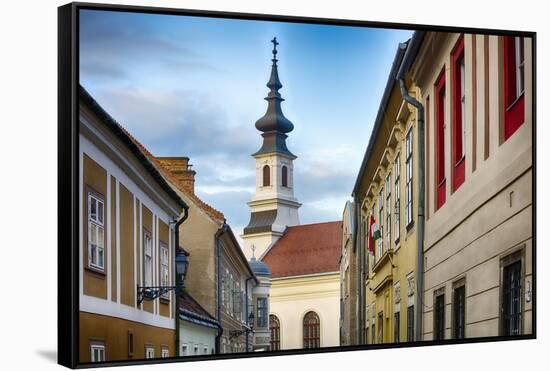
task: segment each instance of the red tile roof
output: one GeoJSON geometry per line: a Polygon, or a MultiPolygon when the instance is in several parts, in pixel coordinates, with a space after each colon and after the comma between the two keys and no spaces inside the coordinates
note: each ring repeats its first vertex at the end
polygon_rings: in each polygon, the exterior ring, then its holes
{"type": "Polygon", "coordinates": [[[262,259],[268,266],[274,278],[322,273],[339,271],[339,267],[338,262],[340,257],[342,240],[342,221],[327,222],[289,227],[286,232],[271,248],[262,259]]]}
{"type": "Polygon", "coordinates": [[[179,307],[180,313],[187,317],[192,318],[196,320],[203,321],[217,326],[219,325],[218,321],[203,308],[188,292],[184,291],[179,297],[179,307]]]}

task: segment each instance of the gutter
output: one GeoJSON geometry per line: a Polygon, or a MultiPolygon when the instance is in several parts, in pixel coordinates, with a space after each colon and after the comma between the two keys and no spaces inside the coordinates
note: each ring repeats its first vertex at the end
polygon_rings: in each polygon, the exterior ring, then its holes
{"type": "MultiPolygon", "coordinates": [[[[180,333],[179,322],[180,318],[179,311],[179,290],[179,286],[175,296],[176,305],[175,306],[176,313],[175,317],[176,335],[175,343],[176,347],[176,353],[179,357],[180,347],[180,333]]],[[[175,253],[174,255],[174,259],[180,247],[180,240],[179,227],[188,217],[189,206],[186,204],[183,205],[184,210],[184,214],[175,224],[175,245],[174,249],[175,253]]],[[[178,279],[176,269],[174,269],[174,273],[176,285],[178,285],[178,279]]]]}
{"type": "Polygon", "coordinates": [[[425,35],[425,31],[416,31],[407,44],[403,43],[398,47],[405,52],[403,59],[396,78],[399,83],[401,95],[406,102],[412,105],[417,109],[418,135],[418,213],[417,218],[418,222],[417,233],[416,284],[416,300],[415,325],[416,341],[422,341],[422,319],[424,280],[423,271],[424,273],[424,231],[425,217],[424,213],[425,201],[425,160],[424,115],[424,107],[421,102],[409,95],[405,80],[405,74],[409,69],[414,60],[425,35]]]}

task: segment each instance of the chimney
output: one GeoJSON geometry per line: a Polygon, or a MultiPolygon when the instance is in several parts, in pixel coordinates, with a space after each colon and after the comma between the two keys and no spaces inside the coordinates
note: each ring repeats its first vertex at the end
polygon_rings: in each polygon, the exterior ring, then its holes
{"type": "Polygon", "coordinates": [[[177,182],[176,186],[183,191],[188,192],[194,194],[195,171],[191,169],[193,165],[189,165],[189,157],[158,157],[156,158],[163,167],[170,172],[177,182]]]}

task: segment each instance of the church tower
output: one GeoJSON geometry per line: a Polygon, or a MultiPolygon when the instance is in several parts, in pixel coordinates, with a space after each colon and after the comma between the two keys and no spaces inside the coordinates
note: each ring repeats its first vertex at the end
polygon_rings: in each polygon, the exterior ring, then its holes
{"type": "Polygon", "coordinates": [[[270,90],[266,98],[268,105],[265,115],[256,122],[255,127],[262,133],[263,141],[262,147],[252,155],[256,161],[256,191],[255,195],[248,204],[251,210],[251,215],[249,223],[244,229],[242,237],[244,242],[244,251],[247,258],[251,257],[253,253],[261,259],[265,251],[282,236],[287,226],[299,225],[298,209],[301,205],[294,196],[293,167],[293,162],[297,157],[289,151],[286,145],[287,134],[293,130],[294,126],[284,115],[281,108],[281,102],[284,101],[279,92],[282,87],[278,74],[277,63],[277,41],[275,37],[271,42],[273,43],[271,74],[267,86],[270,90]]]}

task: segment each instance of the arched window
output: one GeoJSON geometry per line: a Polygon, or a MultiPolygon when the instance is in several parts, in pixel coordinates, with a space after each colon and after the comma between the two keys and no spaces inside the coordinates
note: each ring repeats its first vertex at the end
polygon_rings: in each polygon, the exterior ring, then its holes
{"type": "Polygon", "coordinates": [[[311,311],[304,316],[303,323],[303,348],[316,348],[320,347],[320,323],[319,316],[315,312],[311,311]]]}
{"type": "Polygon", "coordinates": [[[278,318],[274,315],[270,314],[269,319],[269,326],[271,335],[270,344],[270,350],[273,351],[280,350],[280,323],[278,318]]]}
{"type": "Polygon", "coordinates": [[[288,187],[288,170],[286,166],[283,166],[282,169],[282,186],[284,187],[288,187]]]}
{"type": "Polygon", "coordinates": [[[263,186],[270,186],[270,167],[267,165],[266,164],[263,168],[263,186]]]}

